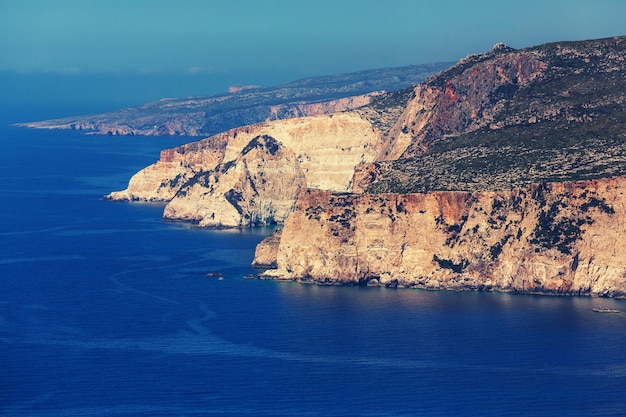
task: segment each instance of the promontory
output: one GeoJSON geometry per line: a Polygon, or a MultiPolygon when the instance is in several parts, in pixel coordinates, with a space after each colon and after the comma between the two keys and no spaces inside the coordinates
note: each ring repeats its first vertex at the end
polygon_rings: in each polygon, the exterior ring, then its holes
{"type": "Polygon", "coordinates": [[[246,226],[270,223],[284,224],[281,230],[258,246],[255,265],[268,267],[261,277],[327,284],[373,285],[432,289],[485,290],[546,294],[626,297],[626,52],[626,36],[595,40],[553,43],[517,50],[500,43],[484,54],[471,55],[414,87],[370,97],[368,104],[344,112],[268,122],[238,128],[180,147],[163,151],[158,162],[135,175],[126,190],[110,194],[109,198],[127,200],[167,200],[164,217],[195,222],[201,226],[246,226]]]}

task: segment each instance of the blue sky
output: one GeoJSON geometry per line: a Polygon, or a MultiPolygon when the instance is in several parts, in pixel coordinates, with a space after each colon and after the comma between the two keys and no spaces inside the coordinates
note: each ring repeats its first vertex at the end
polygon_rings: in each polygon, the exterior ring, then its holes
{"type": "Polygon", "coordinates": [[[193,82],[197,83],[199,95],[224,91],[229,83],[261,83],[266,85],[310,76],[356,71],[365,69],[444,61],[454,61],[468,54],[483,52],[499,41],[517,48],[553,41],[587,39],[626,34],[626,0],[518,0],[514,1],[378,0],[226,0],[220,1],[100,0],[0,0],[0,71],[4,74],[18,74],[22,77],[40,74],[57,75],[65,79],[109,76],[134,80],[178,76],[180,87],[152,91],[153,96],[193,94],[193,82]]]}

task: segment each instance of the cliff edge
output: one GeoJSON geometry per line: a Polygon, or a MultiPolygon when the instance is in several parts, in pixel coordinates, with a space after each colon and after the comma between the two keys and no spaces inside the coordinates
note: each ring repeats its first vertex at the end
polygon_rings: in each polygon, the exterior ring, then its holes
{"type": "Polygon", "coordinates": [[[122,201],[166,201],[164,217],[170,220],[190,221],[204,227],[237,227],[271,223],[281,223],[291,211],[299,188],[311,188],[345,192],[350,190],[355,165],[374,160],[381,142],[381,134],[361,115],[354,111],[334,114],[274,121],[234,129],[212,137],[161,152],[160,160],[134,175],[130,180],[127,189],[109,194],[106,199],[122,201]]]}
{"type": "MultiPolygon", "coordinates": [[[[325,191],[305,190],[300,193],[295,211],[286,221],[279,241],[275,238],[262,243],[260,253],[272,253],[268,247],[274,246],[276,268],[266,271],[261,277],[327,284],[368,285],[409,288],[500,291],[558,295],[582,295],[626,297],[626,196],[626,177],[590,181],[534,184],[515,190],[495,192],[435,192],[418,194],[338,195],[325,191]]],[[[271,264],[266,255],[263,264],[271,264]]]]}
{"type": "Polygon", "coordinates": [[[265,254],[262,263],[277,265],[260,277],[324,284],[340,284],[460,290],[488,290],[556,295],[580,295],[626,297],[626,251],[622,242],[626,234],[626,76],[626,37],[618,37],[580,42],[562,42],[518,50],[499,45],[485,54],[470,56],[404,95],[409,98],[396,120],[380,131],[383,139],[375,161],[356,166],[351,194],[314,190],[301,190],[294,211],[287,219],[280,237],[262,242],[258,252],[265,254]],[[277,254],[274,263],[267,259],[272,252],[277,254]]]}

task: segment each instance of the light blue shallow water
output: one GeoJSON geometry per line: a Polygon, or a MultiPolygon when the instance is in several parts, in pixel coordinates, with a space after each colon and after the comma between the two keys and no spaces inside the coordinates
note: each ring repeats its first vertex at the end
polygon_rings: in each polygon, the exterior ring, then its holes
{"type": "Polygon", "coordinates": [[[99,198],[107,192],[123,188],[131,173],[157,159],[159,149],[177,144],[180,139],[86,137],[71,133],[5,129],[0,132],[0,384],[0,414],[8,416],[203,416],[453,416],[466,415],[519,416],[626,416],[626,314],[597,314],[592,307],[626,308],[623,300],[528,296],[491,293],[463,293],[347,287],[325,287],[245,279],[256,243],[272,230],[206,231],[160,221],[160,205],[110,203],[99,198]],[[213,270],[223,273],[223,280],[205,275],[213,270]]]}

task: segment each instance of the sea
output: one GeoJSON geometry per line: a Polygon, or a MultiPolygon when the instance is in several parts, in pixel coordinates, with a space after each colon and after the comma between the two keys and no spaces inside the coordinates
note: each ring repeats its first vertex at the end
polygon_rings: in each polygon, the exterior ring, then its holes
{"type": "Polygon", "coordinates": [[[626,300],[580,297],[555,297],[485,292],[463,292],[357,287],[321,286],[243,278],[258,272],[250,267],[256,244],[274,229],[201,230],[188,224],[162,221],[162,204],[108,202],[102,196],[125,187],[132,173],[158,160],[160,150],[185,142],[186,138],[93,136],[71,131],[44,131],[4,126],[0,126],[0,415],[9,416],[447,416],[626,416],[626,300]],[[620,308],[621,314],[598,314],[593,308],[620,308]]]}

